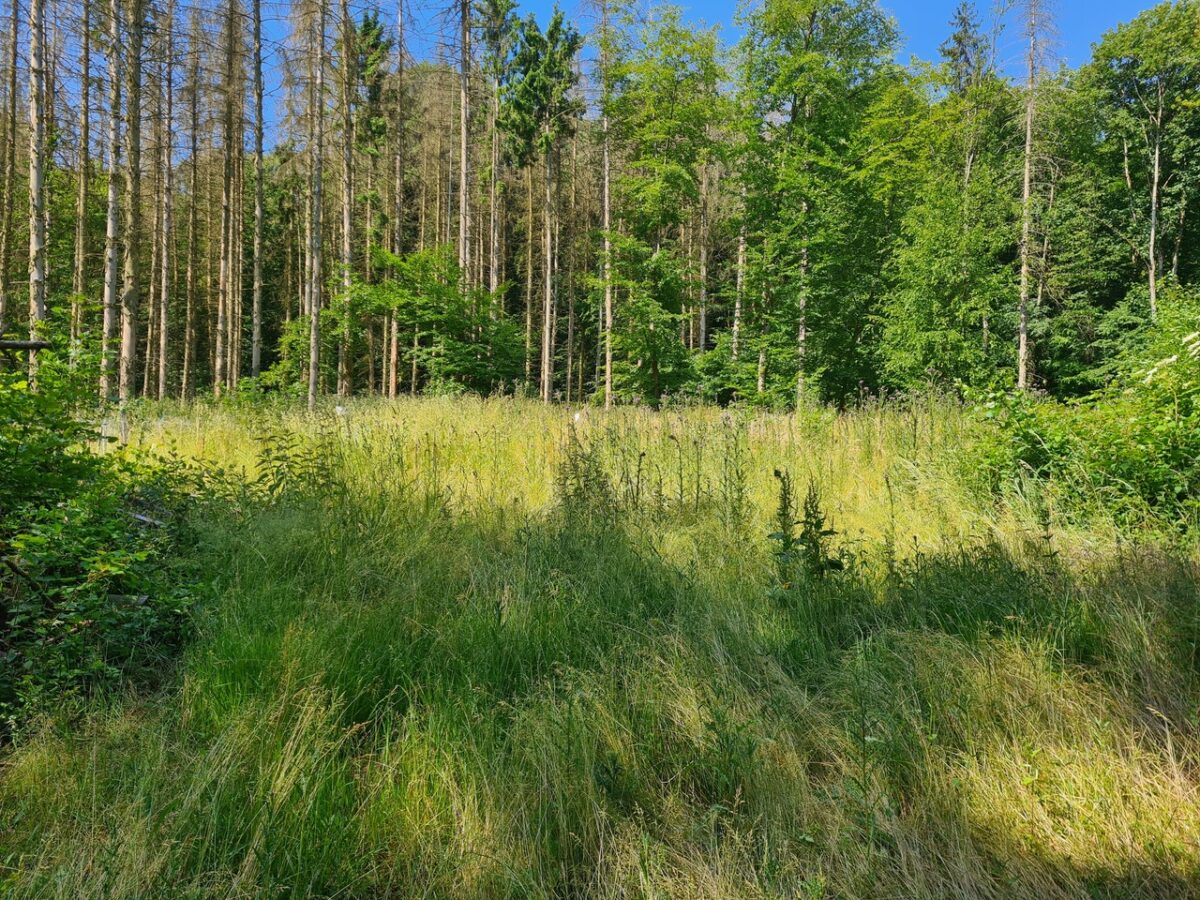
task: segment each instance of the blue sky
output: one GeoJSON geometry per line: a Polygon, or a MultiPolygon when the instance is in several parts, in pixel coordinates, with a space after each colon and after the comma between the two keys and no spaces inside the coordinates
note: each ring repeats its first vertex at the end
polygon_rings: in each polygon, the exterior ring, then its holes
{"type": "MultiPolygon", "coordinates": [[[[1057,30],[1055,56],[1075,67],[1089,58],[1091,44],[1119,22],[1127,21],[1152,4],[1144,0],[1051,0],[1051,9],[1057,30]]],[[[911,53],[932,60],[949,31],[948,24],[958,0],[882,0],[881,5],[892,14],[898,23],[904,44],[901,56],[905,62],[911,53]]],[[[695,20],[720,25],[726,41],[736,40],[737,34],[732,24],[736,7],[734,3],[717,0],[695,0],[679,3],[695,20]]],[[[1000,56],[1006,68],[1016,65],[1021,49],[1017,33],[1010,28],[1000,44],[1000,56]]],[[[523,0],[521,8],[545,18],[553,6],[553,0],[523,0]]],[[[578,0],[560,0],[563,9],[570,15],[582,19],[578,0]]],[[[991,0],[976,0],[976,5],[985,21],[991,18],[991,0]]]]}
{"type": "MultiPolygon", "coordinates": [[[[1090,58],[1090,47],[1106,32],[1121,22],[1129,20],[1153,4],[1141,0],[1051,0],[1050,8],[1056,29],[1054,45],[1055,56],[1074,68],[1090,58]]],[[[881,4],[897,19],[907,53],[926,59],[936,58],[939,46],[949,32],[948,24],[958,0],[887,0],[881,4]]],[[[1015,28],[1010,27],[1000,41],[1000,56],[1009,68],[1020,56],[1022,48],[1015,28]]],[[[977,7],[985,20],[991,17],[988,2],[978,2],[977,7]]],[[[721,8],[719,3],[705,3],[715,9],[721,8]]]]}
{"type": "MultiPolygon", "coordinates": [[[[1118,23],[1130,20],[1153,3],[1149,0],[1048,0],[1055,24],[1053,57],[1074,68],[1089,59],[1091,45],[1118,23]]],[[[950,31],[949,22],[958,0],[880,0],[882,6],[895,18],[902,38],[899,60],[906,63],[912,55],[930,61],[938,57],[938,48],[950,31]]],[[[433,57],[439,44],[445,45],[456,37],[456,26],[444,16],[450,0],[404,0],[408,15],[408,45],[411,53],[421,58],[433,57]]],[[[719,26],[725,43],[734,43],[740,35],[734,23],[736,3],[713,0],[676,0],[696,23],[719,26]]],[[[1022,67],[1022,44],[1017,21],[1012,21],[1002,34],[997,51],[1002,70],[1018,75],[1022,67]]],[[[265,10],[265,31],[271,42],[282,41],[286,32],[287,0],[269,0],[265,10]]],[[[559,0],[561,7],[583,32],[589,31],[592,19],[589,0],[559,0]]],[[[534,12],[543,22],[548,18],[555,0],[519,0],[518,13],[534,12]]],[[[389,25],[396,8],[394,0],[349,0],[353,9],[380,8],[389,25]]],[[[277,72],[268,62],[268,119],[276,118],[275,100],[281,95],[277,72]]],[[[986,28],[991,19],[993,0],[975,0],[986,28]]]]}

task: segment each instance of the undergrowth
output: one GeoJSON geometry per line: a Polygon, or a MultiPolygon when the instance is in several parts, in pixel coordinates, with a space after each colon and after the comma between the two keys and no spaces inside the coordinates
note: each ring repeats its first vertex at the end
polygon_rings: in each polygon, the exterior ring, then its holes
{"type": "Polygon", "coordinates": [[[171,685],[92,706],[85,717],[22,736],[0,769],[0,893],[13,896],[449,896],[458,897],[1189,896],[1198,893],[1200,572],[1181,540],[1132,542],[1100,515],[1083,524],[1033,483],[984,499],[962,472],[962,453],[986,438],[975,420],[940,404],[787,417],[711,411],[570,416],[532,404],[464,399],[350,405],[343,415],[272,414],[268,428],[220,409],[134,423],[136,441],[239,477],[244,486],[197,519],[199,562],[215,576],[214,599],[191,614],[196,631],[171,685]]]}

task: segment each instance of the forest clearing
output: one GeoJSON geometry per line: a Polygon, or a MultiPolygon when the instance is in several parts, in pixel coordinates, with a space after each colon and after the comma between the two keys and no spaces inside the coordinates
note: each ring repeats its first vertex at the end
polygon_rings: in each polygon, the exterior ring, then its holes
{"type": "Polygon", "coordinates": [[[999,0],[751,0],[724,2],[439,0],[14,0],[0,5],[0,898],[1179,898],[1200,890],[1200,0],[999,0]]]}
{"type": "Polygon", "coordinates": [[[804,416],[721,412],[568,411],[525,400],[355,401],[314,419],[299,411],[150,411],[134,425],[131,443],[250,472],[210,502],[194,536],[201,568],[217,574],[191,644],[163,689],[98,704],[69,730],[52,727],[21,742],[0,777],[4,886],[10,896],[930,896],[1189,896],[1200,873],[1196,643],[1200,630],[1195,555],[1168,543],[1132,545],[1103,517],[1069,525],[1052,492],[1030,480],[995,503],[976,481],[982,426],[941,400],[804,416]],[[782,484],[775,471],[792,473],[792,536],[778,533],[782,484]]]}

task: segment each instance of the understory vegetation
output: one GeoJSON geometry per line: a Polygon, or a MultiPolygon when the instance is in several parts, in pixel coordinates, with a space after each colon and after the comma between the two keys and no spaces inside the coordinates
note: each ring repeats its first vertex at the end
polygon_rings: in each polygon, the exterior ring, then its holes
{"type": "Polygon", "coordinates": [[[191,539],[191,513],[214,494],[207,474],[182,462],[130,451],[95,452],[91,442],[100,436],[92,420],[79,414],[82,399],[91,395],[77,371],[47,356],[40,371],[42,390],[31,392],[23,374],[0,373],[0,611],[0,747],[13,728],[32,713],[73,705],[79,696],[97,688],[158,681],[186,632],[193,585],[199,581],[190,557],[181,553],[191,539]]]}
{"type": "Polygon", "coordinates": [[[87,459],[108,472],[136,453],[152,472],[176,472],[172,497],[188,497],[186,542],[153,558],[190,565],[204,596],[185,615],[192,637],[168,678],[123,692],[89,690],[75,709],[42,708],[14,731],[0,767],[0,892],[8,896],[931,896],[1193,896],[1200,881],[1198,758],[1200,579],[1183,500],[1131,522],[1139,492],[1114,505],[1113,479],[1079,480],[1065,464],[1039,465],[1029,449],[1057,427],[1066,441],[1086,438],[1072,412],[994,400],[993,419],[945,399],[916,397],[839,413],[814,407],[789,415],[718,409],[571,411],[513,399],[354,400],[309,416],[288,405],[152,406],[131,413],[129,450],[87,459]]]}

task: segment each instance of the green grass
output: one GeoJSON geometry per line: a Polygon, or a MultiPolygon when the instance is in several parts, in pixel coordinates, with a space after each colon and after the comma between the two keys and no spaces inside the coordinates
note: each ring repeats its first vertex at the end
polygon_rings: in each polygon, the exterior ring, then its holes
{"type": "Polygon", "coordinates": [[[348,415],[151,409],[139,421],[134,440],[275,481],[271,498],[235,502],[201,524],[197,555],[217,582],[172,686],[157,695],[101,699],[84,720],[46,723],[0,761],[0,894],[7,896],[367,897],[1200,896],[1199,573],[1191,548],[1122,536],[1101,512],[1057,509],[1053,491],[1018,484],[999,502],[975,490],[968,465],[981,427],[955,408],[932,401],[839,415],[765,416],[716,411],[580,413],[509,401],[429,400],[352,404],[348,415]],[[848,570],[780,585],[769,539],[778,491],[775,468],[818,484],[848,570]]]}

